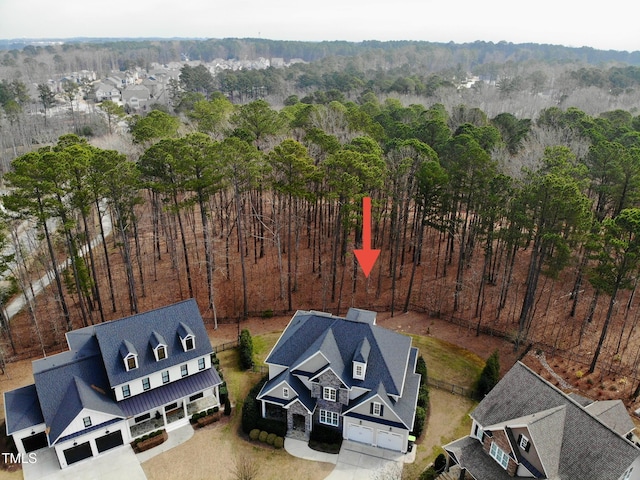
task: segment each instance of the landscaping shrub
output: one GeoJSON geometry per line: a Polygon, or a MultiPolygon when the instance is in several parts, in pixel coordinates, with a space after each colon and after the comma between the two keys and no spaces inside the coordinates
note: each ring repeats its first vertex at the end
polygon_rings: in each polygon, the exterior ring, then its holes
{"type": "Polygon", "coordinates": [[[212,413],[217,413],[219,411],[219,407],[218,406],[214,406],[216,407],[213,407],[212,411],[214,412],[212,413]]]}
{"type": "Polygon", "coordinates": [[[246,329],[242,329],[239,342],[240,358],[240,365],[241,369],[246,370],[252,368],[253,364],[253,345],[252,338],[250,332],[246,329]]]}
{"type": "Polygon", "coordinates": [[[310,435],[310,439],[314,440],[320,443],[334,444],[342,441],[342,432],[338,429],[333,428],[321,425],[314,425],[314,429],[312,431],[310,435]]]}
{"type": "Polygon", "coordinates": [[[284,438],[279,436],[275,438],[273,446],[278,449],[282,449],[284,446],[284,438]]]}
{"type": "MultiPolygon", "coordinates": [[[[260,428],[258,425],[258,421],[261,417],[260,410],[256,400],[256,397],[259,392],[268,379],[268,376],[264,376],[249,392],[246,397],[242,408],[242,414],[241,418],[242,422],[242,429],[244,433],[248,434],[255,428],[260,428]]],[[[222,387],[220,391],[222,398],[222,387]]]]}
{"type": "Polygon", "coordinates": [[[419,480],[434,480],[437,476],[438,475],[434,467],[429,467],[429,468],[422,472],[422,473],[419,478],[419,480]]]}
{"type": "Polygon", "coordinates": [[[419,437],[423,431],[426,418],[426,411],[423,407],[417,406],[413,428],[413,434],[415,437],[419,437]]]}
{"type": "Polygon", "coordinates": [[[225,398],[224,407],[224,415],[226,416],[230,416],[231,414],[231,405],[230,401],[228,397],[225,398]]]}
{"type": "Polygon", "coordinates": [[[478,400],[482,400],[486,394],[490,392],[494,386],[498,383],[499,379],[500,366],[499,363],[499,355],[497,350],[495,350],[488,359],[481,373],[476,385],[476,396],[478,400]]]}
{"type": "Polygon", "coordinates": [[[274,311],[271,309],[267,309],[262,312],[262,318],[272,318],[274,315],[274,311]]]}
{"type": "Polygon", "coordinates": [[[429,390],[427,385],[425,384],[420,387],[418,396],[417,405],[425,409],[427,408],[429,401],[429,390]]]}
{"type": "Polygon", "coordinates": [[[416,365],[416,373],[421,375],[420,383],[420,387],[426,385],[428,376],[427,375],[427,370],[426,363],[422,355],[420,355],[417,360],[416,365]]]}
{"type": "Polygon", "coordinates": [[[253,429],[249,434],[250,439],[254,441],[258,440],[260,432],[260,430],[258,429],[253,429]]]}
{"type": "Polygon", "coordinates": [[[258,438],[260,442],[265,443],[267,440],[269,433],[265,431],[261,431],[258,438]]]}
{"type": "Polygon", "coordinates": [[[269,432],[272,432],[279,436],[286,436],[287,428],[286,422],[277,420],[270,419],[258,418],[256,425],[256,427],[269,432]]]}
{"type": "Polygon", "coordinates": [[[207,414],[208,415],[212,415],[214,413],[214,409],[213,408],[209,408],[209,410],[208,408],[206,412],[207,414]]]}
{"type": "Polygon", "coordinates": [[[273,433],[269,433],[266,440],[266,443],[270,445],[273,445],[275,440],[277,437],[277,435],[273,433]]]}
{"type": "Polygon", "coordinates": [[[223,403],[228,397],[228,389],[226,385],[226,382],[223,382],[219,388],[220,401],[223,403]]]}
{"type": "Polygon", "coordinates": [[[443,472],[446,467],[447,462],[446,457],[443,453],[440,453],[436,458],[434,462],[434,469],[435,469],[437,473],[439,473],[443,472]]]}

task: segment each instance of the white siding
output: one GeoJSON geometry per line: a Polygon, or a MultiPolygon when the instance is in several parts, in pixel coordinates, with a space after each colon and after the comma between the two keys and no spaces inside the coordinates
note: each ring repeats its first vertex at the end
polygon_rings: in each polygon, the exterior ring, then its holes
{"type": "MultiPolygon", "coordinates": [[[[118,417],[85,408],[81,411],[62,433],[59,438],[61,438],[74,433],[83,431],[84,430],[111,420],[118,417]],[[85,427],[83,419],[86,417],[90,417],[92,423],[90,427],[85,427]]],[[[50,439],[54,441],[58,439],[50,439]]]]}
{"type": "MultiPolygon", "coordinates": [[[[163,385],[162,380],[162,372],[168,369],[171,383],[182,378],[181,373],[181,368],[182,364],[175,365],[167,368],[164,360],[156,362],[159,370],[149,375],[150,385],[151,389],[159,387],[163,385]]],[[[142,379],[147,377],[138,377],[127,383],[118,385],[114,387],[116,400],[120,401],[124,399],[122,392],[122,386],[129,385],[130,391],[130,396],[141,394],[146,392],[143,388],[142,379]]],[[[198,358],[205,358],[205,370],[211,367],[211,362],[209,354],[203,357],[198,357],[187,362],[188,368],[188,374],[191,375],[201,372],[198,368],[198,358]]]]}

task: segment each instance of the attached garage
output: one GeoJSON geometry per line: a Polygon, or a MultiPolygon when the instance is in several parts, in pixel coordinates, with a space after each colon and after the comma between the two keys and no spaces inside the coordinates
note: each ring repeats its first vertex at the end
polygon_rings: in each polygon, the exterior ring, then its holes
{"type": "Polygon", "coordinates": [[[354,424],[349,424],[347,433],[348,439],[353,441],[370,445],[373,443],[373,428],[363,426],[354,424]]]}
{"type": "Polygon", "coordinates": [[[101,453],[107,450],[123,445],[123,440],[122,433],[119,429],[118,431],[105,435],[96,439],[96,446],[99,453],[101,453]]]}
{"type": "Polygon", "coordinates": [[[399,434],[394,433],[387,431],[382,430],[378,430],[377,435],[377,446],[381,448],[397,451],[403,451],[403,437],[399,434]]]}
{"type": "Polygon", "coordinates": [[[68,449],[64,450],[64,455],[68,466],[92,456],[92,452],[91,447],[89,442],[86,442],[79,445],[72,447],[68,449]]]}
{"type": "Polygon", "coordinates": [[[47,438],[45,432],[41,432],[22,439],[22,443],[26,452],[28,453],[37,450],[48,447],[48,443],[47,438]]]}

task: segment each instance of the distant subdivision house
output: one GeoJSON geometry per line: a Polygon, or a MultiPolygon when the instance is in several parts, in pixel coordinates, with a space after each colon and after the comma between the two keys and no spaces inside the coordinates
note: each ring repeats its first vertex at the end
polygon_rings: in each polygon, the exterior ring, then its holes
{"type": "Polygon", "coordinates": [[[476,480],[496,480],[516,478],[534,478],[560,480],[590,479],[595,480],[627,480],[640,478],[640,449],[632,442],[634,425],[621,400],[594,401],[578,395],[564,393],[535,373],[519,361],[479,404],[471,414],[472,426],[469,435],[444,446],[451,464],[457,464],[462,468],[460,478],[472,478],[476,480]]]}
{"type": "Polygon", "coordinates": [[[341,432],[343,438],[382,448],[403,452],[407,451],[409,434],[413,427],[420,380],[420,375],[415,373],[418,350],[412,347],[410,337],[390,331],[376,325],[376,313],[352,308],[344,318],[313,311],[297,311],[266,360],[269,370],[269,379],[257,397],[261,404],[263,417],[286,421],[289,433],[308,438],[312,430],[320,425],[341,432]]]}
{"type": "Polygon", "coordinates": [[[62,468],[127,443],[133,439],[158,429],[171,430],[188,423],[189,414],[220,405],[218,388],[221,381],[211,362],[212,347],[196,302],[189,300],[128,317],[67,332],[68,351],[33,361],[34,384],[4,393],[7,435],[12,435],[19,452],[24,454],[43,448],[53,448],[62,468]]]}

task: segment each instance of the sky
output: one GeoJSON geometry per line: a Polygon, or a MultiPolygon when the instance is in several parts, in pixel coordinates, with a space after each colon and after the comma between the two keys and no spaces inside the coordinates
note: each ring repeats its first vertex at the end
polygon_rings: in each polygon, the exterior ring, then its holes
{"type": "Polygon", "coordinates": [[[134,0],[115,2],[92,0],[0,0],[0,39],[21,38],[124,37],[255,38],[316,41],[329,40],[361,41],[366,40],[418,40],[460,43],[478,41],[557,44],[575,47],[589,46],[598,49],[640,51],[640,3],[629,0],[610,0],[601,3],[570,0],[538,0],[534,3],[511,0],[318,0],[310,2],[287,0],[134,0]]]}

